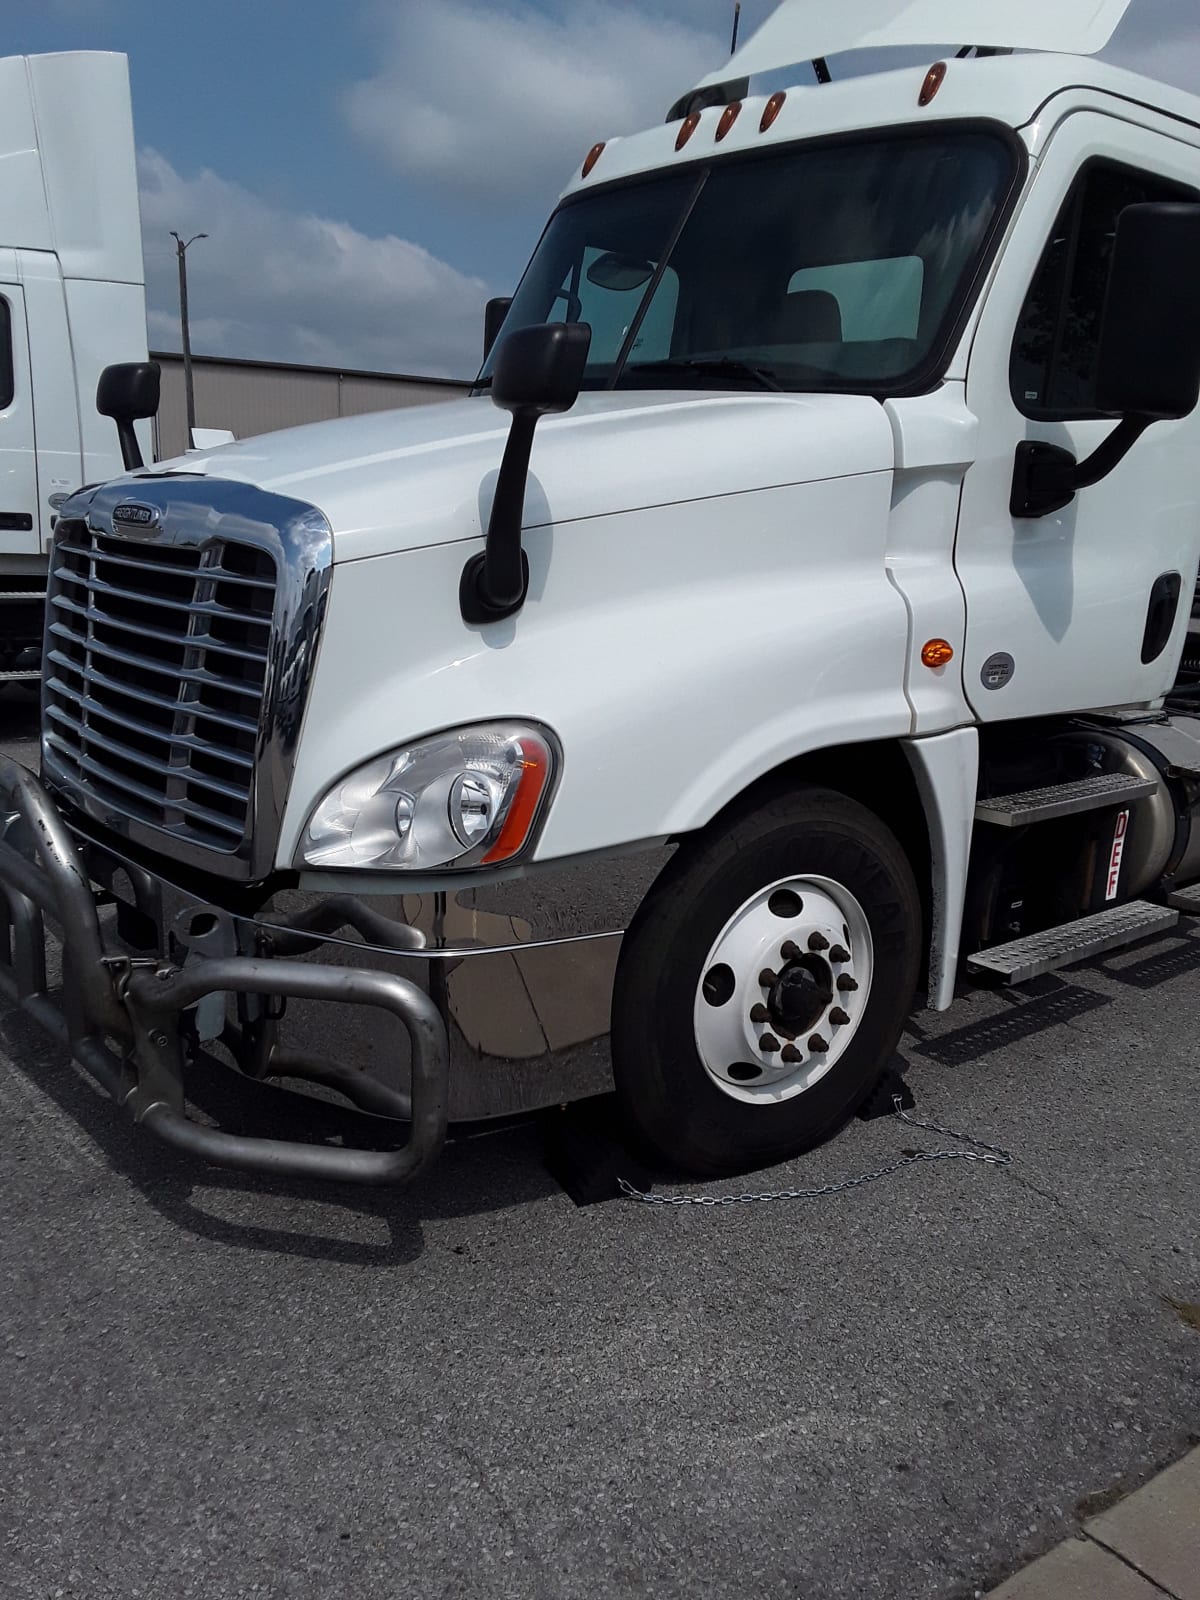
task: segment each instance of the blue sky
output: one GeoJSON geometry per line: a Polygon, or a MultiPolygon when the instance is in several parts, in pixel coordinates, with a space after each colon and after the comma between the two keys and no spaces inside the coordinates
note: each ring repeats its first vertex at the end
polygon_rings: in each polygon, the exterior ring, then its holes
{"type": "MultiPolygon", "coordinates": [[[[0,53],[15,54],[67,49],[116,49],[130,56],[141,178],[151,343],[164,349],[178,346],[172,228],[210,233],[189,255],[194,345],[203,351],[394,370],[470,374],[478,350],[483,299],[510,291],[565,178],[594,139],[657,121],[673,99],[727,51],[733,0],[238,0],[0,0],[0,53]]],[[[1136,0],[1109,53],[1116,59],[1200,90],[1200,0],[1136,0]]],[[[744,0],[743,29],[752,28],[770,12],[774,0],[744,0]]]]}

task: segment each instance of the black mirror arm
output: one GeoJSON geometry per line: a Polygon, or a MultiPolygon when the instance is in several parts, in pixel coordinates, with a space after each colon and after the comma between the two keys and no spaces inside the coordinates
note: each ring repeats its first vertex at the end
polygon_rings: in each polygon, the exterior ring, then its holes
{"type": "Polygon", "coordinates": [[[460,583],[460,610],[465,621],[478,624],[501,620],[522,609],[528,586],[528,559],[522,547],[522,525],[525,493],[533,440],[539,416],[535,411],[516,411],[513,418],[497,478],[484,550],[465,564],[460,583]]]}
{"type": "Polygon", "coordinates": [[[118,438],[124,466],[127,472],[143,468],[144,462],[132,420],[123,418],[117,421],[118,438]]]}
{"type": "Polygon", "coordinates": [[[1139,413],[1124,417],[1091,455],[1079,463],[1070,451],[1044,442],[1024,441],[1017,448],[1010,507],[1012,517],[1026,519],[1040,518],[1062,509],[1072,501],[1079,490],[1093,486],[1109,475],[1121,462],[1157,417],[1139,413]]]}

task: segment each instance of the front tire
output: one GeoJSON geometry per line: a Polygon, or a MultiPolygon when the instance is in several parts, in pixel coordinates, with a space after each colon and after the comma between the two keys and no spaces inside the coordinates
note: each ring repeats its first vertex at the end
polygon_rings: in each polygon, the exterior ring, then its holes
{"type": "Polygon", "coordinates": [[[893,1052],[912,1004],[920,960],[922,917],[913,871],[891,831],[863,805],[832,791],[813,788],[776,796],[749,812],[722,818],[684,845],[641,906],[624,940],[614,995],[612,1042],[616,1086],[626,1117],[661,1156],[699,1175],[724,1175],[788,1159],[830,1138],[870,1094],[893,1052]]]}

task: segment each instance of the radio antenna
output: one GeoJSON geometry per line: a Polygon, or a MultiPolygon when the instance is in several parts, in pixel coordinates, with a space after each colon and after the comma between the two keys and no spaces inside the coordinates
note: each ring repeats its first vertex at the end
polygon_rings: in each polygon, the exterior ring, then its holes
{"type": "Polygon", "coordinates": [[[731,47],[731,55],[736,52],[738,42],[741,7],[740,0],[734,5],[734,12],[731,47]]]}

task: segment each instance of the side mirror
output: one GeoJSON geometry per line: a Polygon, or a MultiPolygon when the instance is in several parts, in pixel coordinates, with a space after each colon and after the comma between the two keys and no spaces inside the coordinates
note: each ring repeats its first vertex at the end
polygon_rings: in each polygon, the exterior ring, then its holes
{"type": "Polygon", "coordinates": [[[144,464],[133,426],[134,421],[156,416],[160,402],[161,368],[157,362],[113,364],[105,368],[100,376],[96,396],[96,407],[99,414],[115,419],[124,465],[127,470],[141,468],[144,464]]]}
{"type": "Polygon", "coordinates": [[[522,609],[528,586],[528,561],[521,544],[521,527],[530,456],[535,429],[541,416],[569,411],[580,393],[591,340],[591,327],[580,322],[533,325],[510,333],[499,347],[493,369],[491,394],[494,403],[513,417],[496,484],[484,551],[466,562],[460,583],[460,610],[465,622],[480,623],[500,620],[522,609]]]}
{"type": "Polygon", "coordinates": [[[1125,416],[1137,414],[1158,420],[1187,417],[1200,401],[1200,204],[1171,202],[1138,204],[1127,207],[1119,216],[1101,333],[1096,396],[1099,408],[1125,416]]]}
{"type": "Polygon", "coordinates": [[[1037,519],[1068,506],[1079,490],[1094,485],[1112,472],[1152,423],[1187,417],[1200,399],[1200,205],[1183,201],[1134,204],[1121,211],[1115,236],[1097,360],[1097,406],[1122,418],[1116,428],[1083,463],[1061,447],[1028,441],[1018,446],[1010,510],[1014,517],[1037,519]]]}
{"type": "Polygon", "coordinates": [[[511,297],[489,299],[485,307],[484,330],[484,361],[490,355],[512,302],[511,297]]]}

